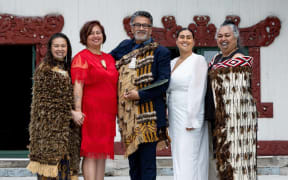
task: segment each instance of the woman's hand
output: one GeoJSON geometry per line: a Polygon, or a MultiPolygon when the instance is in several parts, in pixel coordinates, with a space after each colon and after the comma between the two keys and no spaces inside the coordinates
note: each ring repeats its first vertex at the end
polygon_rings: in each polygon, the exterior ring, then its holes
{"type": "Polygon", "coordinates": [[[79,125],[77,126],[82,126],[84,119],[85,115],[80,111],[77,111],[71,110],[72,114],[72,118],[75,124],[79,125]]]}
{"type": "Polygon", "coordinates": [[[72,116],[73,120],[76,125],[81,126],[83,123],[85,115],[83,114],[81,110],[82,108],[82,102],[83,90],[84,84],[80,81],[76,80],[74,86],[73,85],[73,89],[74,103],[75,105],[74,109],[76,110],[72,110],[72,116]]]}

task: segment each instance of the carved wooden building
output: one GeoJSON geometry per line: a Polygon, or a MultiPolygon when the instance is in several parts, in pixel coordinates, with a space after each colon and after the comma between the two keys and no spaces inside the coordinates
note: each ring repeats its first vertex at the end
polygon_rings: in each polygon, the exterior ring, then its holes
{"type": "MultiPolygon", "coordinates": [[[[107,40],[102,49],[109,53],[121,40],[132,37],[129,24],[129,16],[135,11],[141,9],[150,11],[154,18],[153,37],[156,41],[175,52],[175,33],[182,27],[188,27],[195,32],[196,45],[195,50],[199,53],[204,55],[208,61],[218,51],[215,39],[216,28],[226,19],[231,19],[240,27],[241,45],[246,49],[248,54],[254,57],[253,78],[252,84],[253,88],[253,93],[257,101],[257,108],[259,112],[258,156],[269,155],[275,156],[288,155],[288,134],[286,129],[288,125],[286,110],[288,98],[288,74],[286,69],[288,65],[286,45],[288,39],[287,24],[288,13],[285,9],[288,5],[287,1],[275,0],[256,0],[252,2],[248,0],[225,0],[221,1],[207,0],[200,1],[194,0],[161,0],[157,1],[147,0],[143,2],[139,0],[127,0],[122,2],[115,0],[89,0],[85,1],[77,0],[52,0],[48,1],[40,0],[32,0],[26,3],[19,0],[12,1],[0,0],[0,47],[2,67],[2,74],[4,94],[4,102],[5,106],[1,120],[5,124],[0,126],[0,136],[6,138],[0,146],[0,157],[22,157],[25,152],[28,139],[29,108],[31,100],[32,73],[35,67],[44,57],[46,50],[46,44],[50,36],[56,32],[63,32],[68,35],[72,43],[74,55],[84,47],[79,44],[79,31],[84,22],[94,19],[100,20],[106,29],[107,40]],[[12,113],[5,113],[12,110],[12,113]]],[[[120,140],[119,134],[115,139],[117,148],[120,140]]],[[[167,154],[167,152],[159,152],[159,154],[167,154]]]]}

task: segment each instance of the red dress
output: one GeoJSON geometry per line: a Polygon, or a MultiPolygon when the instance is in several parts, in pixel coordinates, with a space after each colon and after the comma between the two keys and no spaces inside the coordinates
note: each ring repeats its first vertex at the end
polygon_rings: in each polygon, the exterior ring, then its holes
{"type": "Polygon", "coordinates": [[[80,155],[85,157],[107,159],[107,158],[114,159],[114,138],[116,134],[115,125],[116,127],[117,101],[117,90],[118,72],[115,66],[115,61],[110,54],[103,53],[100,55],[96,55],[85,49],[78,53],[73,59],[71,67],[71,71],[72,83],[74,84],[76,80],[80,81],[84,84],[82,102],[82,111],[85,115],[84,122],[82,126],[82,138],[80,155]]]}

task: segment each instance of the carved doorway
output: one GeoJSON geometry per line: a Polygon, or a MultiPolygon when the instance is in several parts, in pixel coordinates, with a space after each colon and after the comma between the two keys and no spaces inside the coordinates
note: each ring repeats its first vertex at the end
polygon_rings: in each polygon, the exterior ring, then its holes
{"type": "Polygon", "coordinates": [[[3,105],[1,109],[3,113],[1,116],[0,137],[3,137],[1,141],[0,148],[2,150],[8,151],[11,150],[18,152],[18,151],[25,150],[29,140],[28,126],[30,119],[30,113],[32,78],[31,79],[34,67],[35,61],[35,46],[31,45],[0,45],[1,57],[2,61],[1,62],[2,69],[0,73],[2,78],[2,89],[3,95],[2,99],[3,105]]]}
{"type": "Polygon", "coordinates": [[[0,146],[0,157],[10,157],[14,158],[21,157],[27,157],[28,152],[27,147],[29,143],[29,134],[28,127],[30,120],[30,109],[32,94],[32,80],[33,72],[38,63],[44,58],[47,50],[46,45],[51,35],[62,30],[64,23],[64,18],[60,15],[49,15],[42,17],[28,17],[16,16],[8,14],[0,14],[0,41],[1,63],[2,70],[1,71],[2,89],[4,92],[2,96],[3,101],[1,122],[5,124],[0,125],[0,135],[2,138],[0,146]]]}

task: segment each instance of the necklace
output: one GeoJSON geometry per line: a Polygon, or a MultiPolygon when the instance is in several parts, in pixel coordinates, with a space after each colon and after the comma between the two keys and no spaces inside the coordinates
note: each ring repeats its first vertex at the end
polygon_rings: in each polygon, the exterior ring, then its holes
{"type": "MultiPolygon", "coordinates": [[[[100,58],[100,62],[102,66],[106,71],[107,69],[107,67],[105,59],[103,58],[103,54],[101,51],[100,58]]],[[[98,53],[97,55],[99,55],[98,53]]]]}
{"type": "Polygon", "coordinates": [[[105,59],[103,58],[103,54],[101,51],[100,56],[100,62],[102,66],[106,71],[107,69],[107,67],[105,59]]]}
{"type": "Polygon", "coordinates": [[[99,56],[100,54],[100,62],[102,66],[106,71],[107,69],[107,67],[105,59],[103,57],[103,53],[101,51],[97,53],[98,52],[94,53],[93,52],[91,49],[87,48],[94,56],[98,56],[97,55],[99,56]]]}
{"type": "Polygon", "coordinates": [[[106,62],[103,58],[100,62],[104,69],[107,70],[107,67],[106,62]]]}

